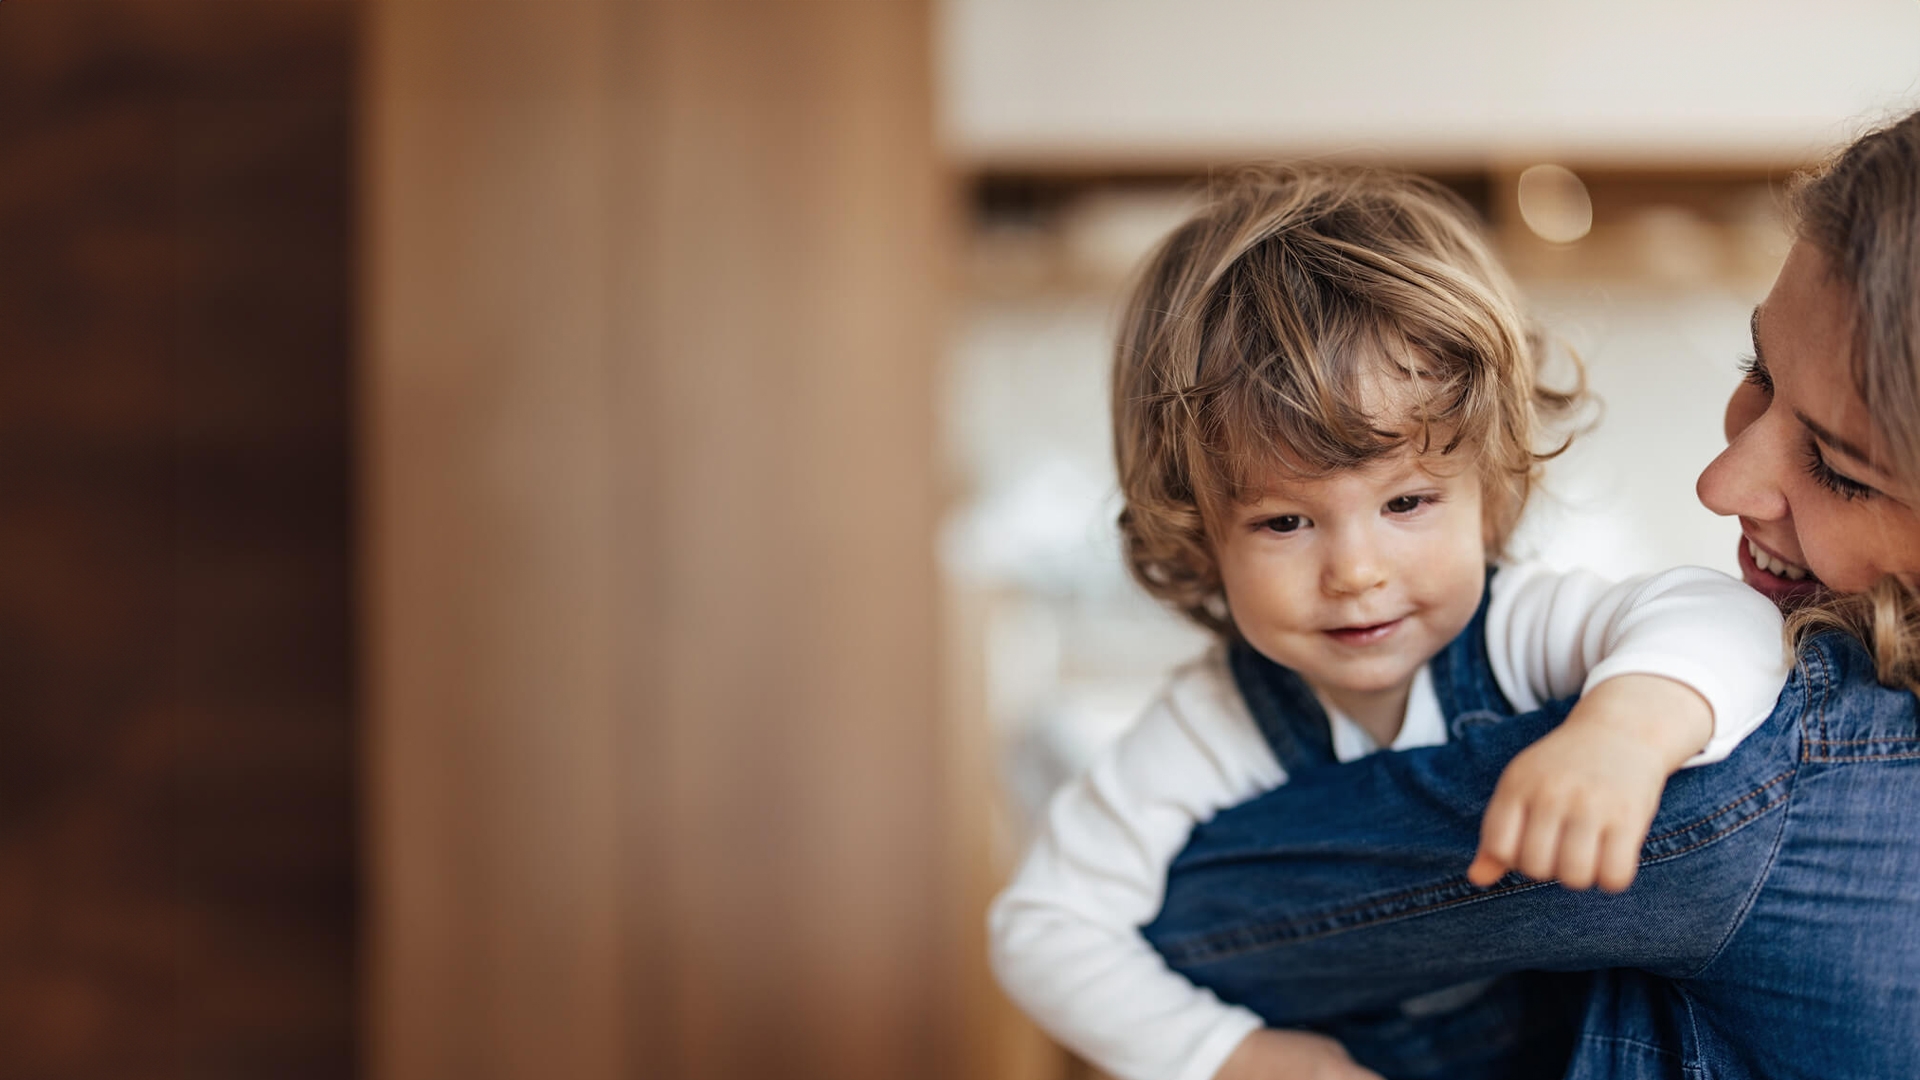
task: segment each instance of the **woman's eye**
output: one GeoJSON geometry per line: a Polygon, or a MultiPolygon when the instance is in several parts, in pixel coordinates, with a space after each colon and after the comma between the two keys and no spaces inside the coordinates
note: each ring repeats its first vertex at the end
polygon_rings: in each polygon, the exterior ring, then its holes
{"type": "Polygon", "coordinates": [[[1303,527],[1306,519],[1299,515],[1281,515],[1265,520],[1264,527],[1269,531],[1279,533],[1292,533],[1303,527]]]}
{"type": "Polygon", "coordinates": [[[1826,462],[1817,444],[1809,440],[1807,449],[1806,470],[1814,481],[1847,501],[1869,497],[1876,494],[1876,489],[1834,471],[1826,462]]]}
{"type": "Polygon", "coordinates": [[[1774,392],[1774,387],[1771,375],[1756,355],[1749,354],[1740,360],[1738,367],[1743,376],[1745,382],[1770,395],[1774,392]]]}
{"type": "Polygon", "coordinates": [[[1389,513],[1400,514],[1410,513],[1418,509],[1428,501],[1426,497],[1417,495],[1403,495],[1390,500],[1384,507],[1389,513]]]}

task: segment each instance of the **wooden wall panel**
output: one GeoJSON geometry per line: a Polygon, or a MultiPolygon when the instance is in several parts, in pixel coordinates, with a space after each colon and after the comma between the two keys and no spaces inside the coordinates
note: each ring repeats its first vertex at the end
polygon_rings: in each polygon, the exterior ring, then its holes
{"type": "Polygon", "coordinates": [[[918,2],[392,3],[375,3],[368,38],[366,475],[374,897],[373,1071],[377,1077],[939,1077],[957,1068],[954,925],[961,919],[941,755],[934,561],[933,381],[948,226],[947,190],[933,151],[927,4],[918,2]]]}
{"type": "Polygon", "coordinates": [[[394,1077],[612,1077],[619,1061],[617,740],[612,724],[609,494],[605,176],[591,164],[604,158],[603,4],[457,4],[376,4],[368,46],[365,432],[373,916],[373,1074],[394,1077]]]}

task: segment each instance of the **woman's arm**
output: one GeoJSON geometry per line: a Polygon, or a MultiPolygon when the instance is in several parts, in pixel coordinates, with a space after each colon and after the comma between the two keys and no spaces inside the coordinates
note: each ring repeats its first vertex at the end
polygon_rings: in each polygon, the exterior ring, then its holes
{"type": "Polygon", "coordinates": [[[1678,773],[1670,783],[1642,853],[1639,880],[1624,894],[1579,893],[1510,876],[1489,889],[1475,888],[1463,876],[1479,840],[1480,819],[1501,772],[1516,754],[1556,727],[1571,705],[1564,701],[1516,718],[1458,726],[1447,746],[1370,756],[1350,764],[1299,771],[1287,785],[1224,813],[1197,830],[1171,870],[1164,906],[1144,933],[1174,969],[1276,1025],[1302,1024],[1392,1005],[1409,997],[1482,977],[1525,969],[1580,970],[1627,966],[1680,977],[1707,964],[1740,921],[1772,860],[1798,763],[1805,680],[1796,673],[1772,715],[1723,761],[1678,773]]]}

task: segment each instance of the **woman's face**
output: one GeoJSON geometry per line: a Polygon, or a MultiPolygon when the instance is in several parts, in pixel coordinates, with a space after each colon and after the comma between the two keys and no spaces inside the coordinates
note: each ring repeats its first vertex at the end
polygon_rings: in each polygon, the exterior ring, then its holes
{"type": "Polygon", "coordinates": [[[1887,453],[1855,389],[1850,359],[1854,315],[1846,287],[1829,275],[1826,255],[1804,241],[1795,244],[1770,294],[1756,310],[1753,321],[1754,356],[1747,377],[1727,404],[1725,424],[1729,446],[1702,473],[1696,489],[1701,502],[1717,514],[1739,516],[1743,534],[1738,557],[1746,583],[1780,603],[1825,587],[1841,592],[1858,592],[1890,573],[1911,584],[1920,579],[1920,479],[1890,473],[1887,453]]]}

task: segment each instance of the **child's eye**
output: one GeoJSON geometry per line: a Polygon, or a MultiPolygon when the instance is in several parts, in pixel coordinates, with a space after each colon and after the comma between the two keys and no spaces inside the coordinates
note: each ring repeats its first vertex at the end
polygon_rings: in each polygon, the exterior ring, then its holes
{"type": "Polygon", "coordinates": [[[1384,505],[1387,512],[1394,514],[1406,514],[1411,513],[1430,502],[1435,501],[1432,497],[1423,495],[1403,495],[1390,500],[1384,505]]]}
{"type": "Polygon", "coordinates": [[[1738,368],[1744,377],[1744,381],[1770,396],[1774,390],[1773,379],[1764,365],[1754,353],[1741,358],[1738,368]]]}
{"type": "Polygon", "coordinates": [[[1807,446],[1806,470],[1815,482],[1838,495],[1846,501],[1869,497],[1877,493],[1874,488],[1834,471],[1826,462],[1817,444],[1809,439],[1807,446]]]}
{"type": "Polygon", "coordinates": [[[1306,521],[1301,515],[1281,515],[1268,519],[1263,523],[1263,527],[1269,531],[1277,533],[1292,533],[1305,526],[1306,521]]]}

